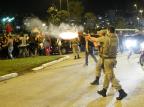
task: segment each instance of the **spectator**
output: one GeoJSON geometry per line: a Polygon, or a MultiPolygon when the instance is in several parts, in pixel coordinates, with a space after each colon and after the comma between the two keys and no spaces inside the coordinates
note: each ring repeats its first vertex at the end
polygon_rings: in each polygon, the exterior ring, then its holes
{"type": "Polygon", "coordinates": [[[1,51],[1,55],[2,59],[3,59],[7,58],[8,54],[8,53],[7,49],[8,51],[7,46],[7,37],[5,35],[2,39],[1,44],[2,50],[1,51]]]}
{"type": "Polygon", "coordinates": [[[35,53],[36,49],[36,44],[35,35],[33,33],[31,36],[30,34],[29,41],[29,52],[30,56],[32,56],[36,55],[36,51],[35,53]]]}
{"type": "Polygon", "coordinates": [[[9,35],[7,44],[8,48],[8,55],[10,59],[13,59],[14,58],[12,54],[13,50],[13,39],[11,35],[9,35]]]}
{"type": "Polygon", "coordinates": [[[51,50],[50,46],[51,48],[51,42],[50,37],[46,37],[44,40],[44,43],[45,55],[50,55],[51,50]]]}
{"type": "Polygon", "coordinates": [[[18,34],[17,37],[14,38],[14,46],[13,55],[14,57],[18,57],[19,55],[19,48],[20,42],[18,34]]]}

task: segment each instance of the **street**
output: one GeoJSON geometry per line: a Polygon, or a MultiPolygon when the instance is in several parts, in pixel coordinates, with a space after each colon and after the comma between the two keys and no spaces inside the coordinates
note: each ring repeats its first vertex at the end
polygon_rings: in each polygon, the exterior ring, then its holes
{"type": "Polygon", "coordinates": [[[54,65],[48,67],[41,70],[26,74],[6,81],[0,82],[0,107],[144,107],[144,101],[143,103],[144,95],[144,72],[141,67],[138,63],[138,59],[139,55],[133,55],[128,61],[126,55],[119,54],[117,59],[118,61],[115,71],[116,76],[120,81],[123,88],[128,94],[126,98],[121,101],[116,101],[115,97],[119,95],[113,88],[109,88],[107,93],[107,97],[103,98],[96,93],[98,90],[102,89],[103,77],[103,72],[100,81],[100,86],[91,86],[90,84],[95,78],[95,64],[90,55],[89,57],[89,65],[84,67],[84,54],[81,59],[74,60],[72,55],[69,59],[54,65]]]}

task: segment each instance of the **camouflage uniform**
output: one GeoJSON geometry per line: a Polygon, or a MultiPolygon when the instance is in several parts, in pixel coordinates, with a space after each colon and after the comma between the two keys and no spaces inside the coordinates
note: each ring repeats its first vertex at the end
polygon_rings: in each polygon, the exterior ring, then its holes
{"type": "Polygon", "coordinates": [[[72,50],[74,55],[74,59],[79,58],[80,58],[79,55],[79,50],[80,52],[79,48],[79,44],[78,39],[73,39],[72,42],[72,50]]]}
{"type": "MultiPolygon", "coordinates": [[[[103,87],[103,88],[107,89],[109,85],[110,82],[112,82],[112,86],[118,90],[121,89],[121,86],[115,77],[113,69],[116,64],[117,60],[116,62],[116,58],[118,43],[118,39],[116,35],[114,33],[113,35],[109,35],[104,37],[97,38],[97,42],[103,43],[103,52],[100,59],[101,59],[100,62],[101,64],[99,65],[103,64],[104,68],[105,76],[103,87]]],[[[97,71],[99,68],[98,66],[97,71]]],[[[98,73],[97,75],[99,75],[98,73]]]]}
{"type": "Polygon", "coordinates": [[[115,33],[114,34],[115,29],[112,27],[108,29],[109,33],[107,36],[97,38],[93,38],[91,37],[90,39],[97,42],[102,43],[103,43],[103,52],[101,57],[103,65],[104,65],[104,71],[105,75],[104,79],[103,88],[102,90],[98,91],[98,94],[103,95],[101,96],[106,97],[106,93],[110,83],[111,82],[113,87],[117,90],[118,90],[119,94],[119,97],[115,98],[118,100],[122,100],[124,97],[128,96],[127,95],[123,89],[122,90],[120,83],[119,85],[119,81],[115,78],[115,75],[113,69],[115,66],[117,61],[116,60],[117,51],[118,45],[118,39],[115,33]]]}

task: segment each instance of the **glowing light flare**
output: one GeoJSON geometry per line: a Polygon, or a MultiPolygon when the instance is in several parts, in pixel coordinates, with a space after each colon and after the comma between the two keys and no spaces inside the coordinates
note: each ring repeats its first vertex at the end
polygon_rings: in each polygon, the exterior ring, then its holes
{"type": "Polygon", "coordinates": [[[60,35],[59,35],[61,39],[70,40],[78,37],[78,32],[72,32],[69,31],[65,32],[60,33],[60,35]]]}
{"type": "Polygon", "coordinates": [[[126,39],[125,44],[127,48],[128,49],[133,48],[137,46],[137,41],[135,40],[127,40],[126,39]]]}
{"type": "Polygon", "coordinates": [[[143,41],[140,45],[142,52],[144,49],[144,43],[143,41]]]}

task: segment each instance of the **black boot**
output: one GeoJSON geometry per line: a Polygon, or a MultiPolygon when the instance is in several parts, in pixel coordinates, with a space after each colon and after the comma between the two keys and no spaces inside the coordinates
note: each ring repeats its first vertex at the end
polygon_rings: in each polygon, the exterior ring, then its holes
{"type": "Polygon", "coordinates": [[[90,84],[93,85],[99,85],[99,77],[95,77],[97,78],[90,84]]]}
{"type": "Polygon", "coordinates": [[[98,94],[104,97],[106,97],[106,94],[107,90],[103,88],[102,90],[96,92],[98,93],[98,94]]]}
{"type": "Polygon", "coordinates": [[[79,54],[77,58],[79,59],[80,58],[79,54]]]}
{"type": "Polygon", "coordinates": [[[123,89],[121,89],[117,91],[119,92],[119,97],[115,98],[118,100],[121,100],[128,95],[127,94],[123,89]]]}
{"type": "Polygon", "coordinates": [[[73,58],[76,59],[76,56],[73,58]]]}

